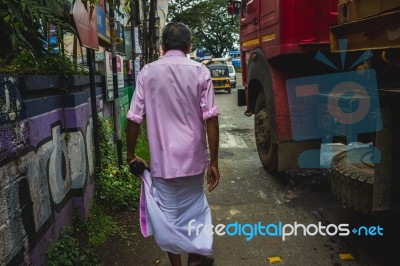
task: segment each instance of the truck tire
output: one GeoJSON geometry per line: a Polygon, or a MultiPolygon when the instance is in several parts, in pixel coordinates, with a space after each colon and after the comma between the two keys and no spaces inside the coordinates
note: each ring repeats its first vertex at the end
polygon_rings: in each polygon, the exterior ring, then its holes
{"type": "Polygon", "coordinates": [[[255,106],[254,124],[255,136],[256,144],[259,157],[261,162],[263,166],[268,172],[273,173],[277,172],[277,164],[278,160],[277,145],[273,141],[273,134],[272,130],[274,121],[272,116],[269,114],[266,101],[265,95],[263,91],[260,91],[258,94],[255,106]]]}
{"type": "Polygon", "coordinates": [[[334,156],[332,162],[331,185],[331,190],[335,198],[345,206],[353,209],[356,211],[367,214],[372,214],[372,209],[373,189],[375,169],[371,159],[372,153],[371,149],[367,147],[357,148],[342,152],[334,156]],[[351,157],[351,163],[346,159],[351,157]]]}

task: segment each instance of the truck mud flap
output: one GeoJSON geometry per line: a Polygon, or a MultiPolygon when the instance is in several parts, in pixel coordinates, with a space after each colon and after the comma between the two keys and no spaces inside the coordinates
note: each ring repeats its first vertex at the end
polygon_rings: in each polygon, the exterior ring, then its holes
{"type": "Polygon", "coordinates": [[[246,106],[246,94],[245,89],[238,89],[237,92],[238,92],[237,105],[240,106],[246,106]]]}
{"type": "MultiPolygon", "coordinates": [[[[309,141],[283,142],[278,144],[278,172],[283,171],[306,169],[300,167],[298,162],[300,154],[306,151],[315,150],[320,150],[320,146],[321,142],[318,140],[313,141],[309,141]]],[[[319,164],[319,162],[312,162],[315,163],[319,164]]]]}

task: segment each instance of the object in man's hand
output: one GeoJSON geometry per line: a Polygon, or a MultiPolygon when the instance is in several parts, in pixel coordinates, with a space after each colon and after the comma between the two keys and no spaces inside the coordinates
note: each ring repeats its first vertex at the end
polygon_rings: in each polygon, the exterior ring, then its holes
{"type": "Polygon", "coordinates": [[[145,166],[143,162],[133,161],[135,162],[130,163],[129,168],[130,166],[130,172],[135,175],[140,175],[144,172],[145,168],[145,166]]]}

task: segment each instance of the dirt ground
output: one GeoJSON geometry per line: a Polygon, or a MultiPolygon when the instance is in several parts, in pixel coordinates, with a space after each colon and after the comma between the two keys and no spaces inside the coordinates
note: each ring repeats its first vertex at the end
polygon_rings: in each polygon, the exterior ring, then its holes
{"type": "Polygon", "coordinates": [[[165,258],[165,253],[159,249],[152,237],[144,238],[140,230],[139,219],[139,215],[137,210],[132,210],[130,211],[124,211],[115,214],[115,218],[119,226],[120,226],[124,229],[131,235],[132,231],[135,234],[127,239],[125,239],[120,236],[112,236],[105,245],[98,249],[102,265],[135,266],[145,266],[160,265],[165,258]]]}

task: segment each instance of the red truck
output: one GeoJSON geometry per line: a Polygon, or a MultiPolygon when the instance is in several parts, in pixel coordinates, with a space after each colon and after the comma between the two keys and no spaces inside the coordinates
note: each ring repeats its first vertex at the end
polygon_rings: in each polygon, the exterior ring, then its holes
{"type": "Polygon", "coordinates": [[[247,106],[245,116],[254,116],[254,126],[257,149],[262,166],[271,173],[302,168],[318,168],[320,153],[309,153],[309,151],[320,151],[322,143],[339,143],[348,144],[353,141],[369,144],[371,147],[349,150],[333,155],[330,167],[332,174],[331,185],[333,194],[344,204],[358,211],[369,213],[400,207],[400,163],[395,163],[400,146],[399,123],[394,119],[399,107],[394,98],[398,97],[399,71],[399,42],[396,33],[400,36],[399,1],[367,0],[350,1],[342,0],[229,0],[228,11],[240,15],[240,42],[243,90],[238,93],[238,104],[247,106]],[[375,37],[388,28],[395,41],[389,42],[375,37]],[[307,162],[318,161],[317,165],[307,162]]]}

